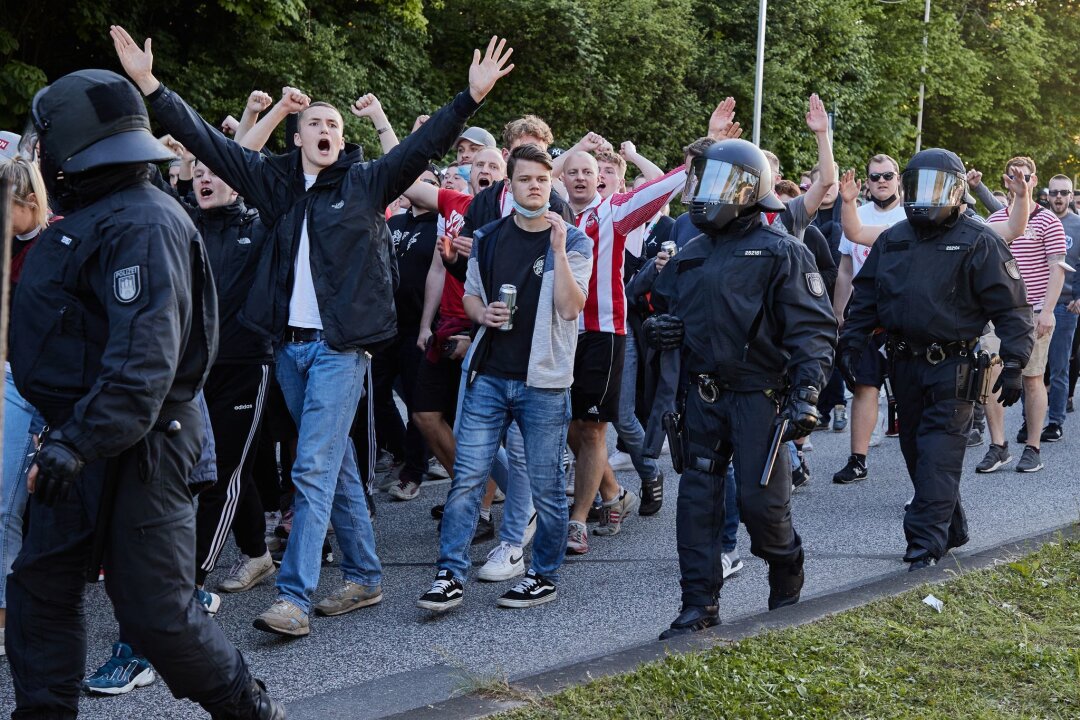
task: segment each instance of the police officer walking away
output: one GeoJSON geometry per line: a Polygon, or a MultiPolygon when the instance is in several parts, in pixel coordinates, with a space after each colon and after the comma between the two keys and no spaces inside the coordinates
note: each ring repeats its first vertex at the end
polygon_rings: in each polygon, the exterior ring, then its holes
{"type": "Polygon", "coordinates": [[[965,193],[965,167],[952,151],[934,148],[915,153],[901,175],[907,219],[881,233],[854,284],[854,299],[840,340],[837,365],[849,377],[874,328],[884,327],[899,420],[901,448],[916,492],[904,519],[909,571],[933,565],[950,549],[968,542],[967,526],[958,491],[974,403],[985,391],[983,380],[988,371],[988,357],[975,352],[976,341],[990,319],[1001,342],[1002,373],[994,390],[1001,388],[1001,403],[1007,407],[1019,399],[1022,387],[1021,372],[1033,348],[1033,318],[1017,265],[1002,238],[986,225],[959,212],[965,193]]]}
{"type": "Polygon", "coordinates": [[[740,514],[751,536],[751,553],[769,562],[770,610],[798,602],[803,583],[803,549],[790,514],[791,474],[789,452],[779,443],[811,434],[818,421],[817,397],[831,367],[836,338],[836,322],[810,251],[794,237],[762,223],[762,211],[779,212],[784,208],[773,192],[774,177],[764,153],[744,140],[726,140],[713,145],[693,161],[684,196],[689,202],[692,223],[702,232],[665,265],[653,289],[652,302],[658,313],[643,324],[647,342],[663,350],[681,349],[685,410],[672,450],[678,472],[684,464],[677,503],[677,541],[681,574],[682,612],[661,636],[662,640],[718,624],[718,595],[723,583],[721,538],[725,519],[725,476],[728,464],[734,461],[740,514]]]}
{"type": "Polygon", "coordinates": [[[63,77],[34,96],[31,122],[40,142],[42,172],[50,189],[67,198],[68,214],[45,231],[27,259],[14,302],[11,362],[17,387],[49,423],[30,475],[29,531],[9,581],[7,645],[17,704],[13,717],[76,718],[87,647],[82,603],[85,581],[105,567],[105,585],[123,634],[143,648],[174,694],[200,703],[215,719],[285,718],[284,710],[253,680],[239,652],[194,598],[194,507],[185,481],[198,457],[206,427],[195,401],[217,351],[217,300],[203,245],[189,218],[172,199],[149,184],[150,162],[166,161],[170,154],[152,137],[142,99],[129,81],[107,70],[83,70],[63,77]]]}

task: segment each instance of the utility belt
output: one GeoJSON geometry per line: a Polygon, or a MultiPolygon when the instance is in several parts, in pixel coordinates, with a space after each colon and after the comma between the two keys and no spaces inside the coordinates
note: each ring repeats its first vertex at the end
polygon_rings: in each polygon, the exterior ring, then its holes
{"type": "Polygon", "coordinates": [[[911,342],[901,337],[890,335],[886,341],[886,350],[892,358],[917,359],[925,359],[930,365],[937,365],[951,357],[970,357],[977,344],[977,340],[922,344],[911,342]]]}
{"type": "Polygon", "coordinates": [[[690,382],[696,386],[700,398],[708,404],[715,403],[721,391],[748,392],[764,392],[768,397],[776,399],[785,388],[787,383],[784,377],[760,376],[754,377],[752,381],[745,378],[732,379],[728,376],[721,375],[714,373],[693,373],[689,375],[690,382]]]}

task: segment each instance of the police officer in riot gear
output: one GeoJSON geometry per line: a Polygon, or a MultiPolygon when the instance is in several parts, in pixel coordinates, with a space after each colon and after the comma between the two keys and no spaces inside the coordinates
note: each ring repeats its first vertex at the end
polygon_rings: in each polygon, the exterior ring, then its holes
{"type": "Polygon", "coordinates": [[[1021,373],[1034,343],[1032,314],[1015,260],[1000,237],[990,227],[959,212],[965,195],[965,167],[953,152],[934,148],[916,153],[901,174],[907,218],[880,235],[854,285],[854,296],[839,345],[837,365],[848,376],[875,327],[887,330],[887,349],[899,417],[901,448],[916,492],[903,521],[908,546],[904,559],[912,570],[933,565],[950,549],[968,541],[967,526],[959,495],[959,485],[974,401],[986,393],[985,381],[990,358],[976,352],[976,342],[988,320],[992,320],[1001,342],[1002,373],[998,381],[1003,406],[1018,401],[1022,385],[1021,373]]]}
{"type": "Polygon", "coordinates": [[[189,218],[173,200],[149,184],[150,163],[166,160],[170,154],[152,137],[141,97],[126,79],[104,70],[84,70],[64,76],[35,95],[31,114],[47,182],[57,188],[61,175],[68,214],[47,229],[29,254],[14,301],[11,362],[17,387],[44,415],[49,424],[27,482],[31,492],[27,536],[9,579],[7,643],[17,707],[14,717],[76,718],[87,649],[82,600],[85,580],[105,567],[105,584],[123,634],[139,644],[176,696],[198,701],[215,719],[284,718],[284,711],[251,676],[242,657],[194,598],[194,508],[186,481],[198,456],[206,428],[194,397],[203,384],[217,350],[217,302],[203,244],[189,218]]]}
{"type": "Polygon", "coordinates": [[[791,471],[788,451],[772,442],[779,423],[787,420],[783,441],[811,434],[818,421],[817,398],[832,363],[837,325],[812,255],[800,241],[762,222],[762,211],[779,212],[784,208],[773,192],[774,179],[767,159],[755,145],[739,139],[716,143],[693,161],[684,193],[693,223],[703,234],[692,240],[663,268],[653,289],[652,302],[659,313],[644,323],[645,340],[656,347],[681,351],[683,412],[673,449],[683,467],[677,507],[677,542],[681,569],[682,611],[661,639],[704,629],[719,623],[717,601],[723,583],[721,538],[725,512],[723,486],[728,463],[734,461],[741,517],[751,536],[751,552],[769,562],[770,610],[798,602],[803,582],[803,548],[790,516],[791,471]]]}

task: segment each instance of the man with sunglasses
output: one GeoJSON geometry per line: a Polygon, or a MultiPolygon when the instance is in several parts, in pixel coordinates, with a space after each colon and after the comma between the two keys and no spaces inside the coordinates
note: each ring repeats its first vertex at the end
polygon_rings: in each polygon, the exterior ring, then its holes
{"type": "Polygon", "coordinates": [[[1080,217],[1070,209],[1073,193],[1073,183],[1066,175],[1055,175],[1049,182],[1050,208],[1059,220],[1065,232],[1066,264],[1075,271],[1067,273],[1062,289],[1054,309],[1056,324],[1050,343],[1048,354],[1048,372],[1050,380],[1048,396],[1048,421],[1040,439],[1045,442],[1055,442],[1061,439],[1067,408],[1070,356],[1077,325],[1077,316],[1080,312],[1080,285],[1076,281],[1075,269],[1080,268],[1080,217]]]}
{"type": "MultiPolygon", "coordinates": [[[[859,360],[852,376],[846,378],[853,396],[850,420],[850,456],[846,466],[833,475],[833,483],[848,484],[868,478],[867,456],[872,434],[878,419],[878,399],[886,372],[885,358],[882,352],[885,336],[879,333],[873,337],[859,360]]],[[[889,155],[879,154],[872,157],[867,165],[868,181],[871,202],[859,207],[857,213],[863,225],[891,226],[906,219],[904,208],[900,195],[899,164],[889,155]]],[[[834,311],[842,328],[854,280],[861,270],[870,253],[871,247],[857,245],[845,236],[841,238],[840,247],[841,258],[833,298],[834,311]]]]}
{"type": "MultiPolygon", "coordinates": [[[[1041,456],[1042,429],[1047,410],[1048,396],[1043,377],[1047,364],[1050,344],[1056,323],[1055,308],[1065,282],[1065,269],[1063,265],[1066,253],[1065,234],[1060,221],[1053,213],[1037,205],[1029,215],[1027,232],[1011,242],[1010,249],[1015,259],[1015,266],[1026,287],[1028,302],[1036,313],[1034,348],[1028,361],[1022,368],[1006,366],[1003,373],[1007,379],[1012,375],[1023,388],[1024,422],[1017,435],[1017,442],[1026,445],[1016,468],[1016,472],[1037,472],[1044,467],[1041,456]]],[[[993,472],[1011,460],[1005,435],[1003,409],[999,403],[986,402],[986,415],[992,441],[986,456],[976,468],[977,472],[993,472]]],[[[1006,174],[1014,178],[1022,175],[1027,183],[1031,184],[1036,175],[1036,165],[1030,157],[1014,157],[1006,164],[1006,174]]],[[[1007,207],[988,217],[989,222],[1004,220],[1010,216],[1007,207]]]]}

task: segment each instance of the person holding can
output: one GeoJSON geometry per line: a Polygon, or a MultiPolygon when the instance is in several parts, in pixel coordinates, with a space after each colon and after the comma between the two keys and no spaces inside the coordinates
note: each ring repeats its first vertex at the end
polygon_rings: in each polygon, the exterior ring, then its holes
{"type": "Polygon", "coordinates": [[[464,308],[469,317],[480,326],[468,369],[464,399],[458,421],[453,483],[444,508],[437,575],[429,590],[417,602],[417,608],[443,613],[461,603],[470,564],[469,548],[478,520],[482,495],[496,453],[510,422],[516,420],[522,432],[537,523],[531,566],[523,579],[497,601],[502,607],[525,608],[556,600],[556,574],[565,556],[567,512],[562,452],[572,411],[569,392],[578,337],[577,319],[585,305],[592,268],[592,244],[586,235],[549,210],[552,159],[544,149],[529,143],[512,150],[506,167],[513,197],[514,213],[475,230],[465,283],[464,308]]]}

